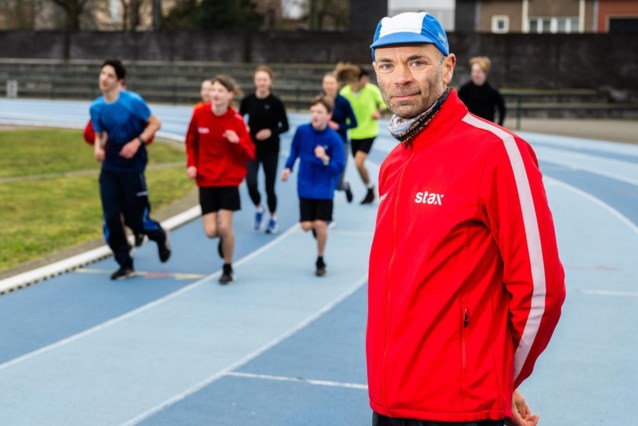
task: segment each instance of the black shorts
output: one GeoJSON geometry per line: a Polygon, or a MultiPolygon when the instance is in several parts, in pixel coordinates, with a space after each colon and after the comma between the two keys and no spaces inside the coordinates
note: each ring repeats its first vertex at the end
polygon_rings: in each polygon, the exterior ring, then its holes
{"type": "Polygon", "coordinates": [[[327,222],[332,222],[333,203],[333,199],[316,199],[300,198],[300,222],[303,222],[319,220],[327,222]]]}
{"type": "Polygon", "coordinates": [[[474,426],[505,426],[506,422],[503,420],[488,420],[469,422],[448,422],[428,421],[412,419],[398,418],[390,418],[379,414],[373,411],[372,426],[393,426],[397,425],[410,426],[474,426]]]}
{"type": "Polygon", "coordinates": [[[222,209],[225,210],[236,211],[241,209],[239,191],[238,187],[230,186],[223,187],[199,187],[199,198],[202,214],[203,215],[216,212],[222,209]]]}
{"type": "Polygon", "coordinates": [[[375,139],[373,136],[373,138],[361,139],[352,139],[351,142],[352,153],[354,157],[357,151],[361,151],[367,154],[370,152],[373,143],[375,139]]]}

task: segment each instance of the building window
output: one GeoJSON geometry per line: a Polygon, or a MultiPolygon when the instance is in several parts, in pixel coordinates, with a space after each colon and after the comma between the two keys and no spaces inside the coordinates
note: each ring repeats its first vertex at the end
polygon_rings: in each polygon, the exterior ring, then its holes
{"type": "Polygon", "coordinates": [[[529,19],[529,31],[532,33],[574,33],[578,32],[578,27],[579,21],[577,17],[533,17],[529,19]]]}
{"type": "Polygon", "coordinates": [[[493,15],[492,18],[492,27],[491,29],[493,33],[509,33],[509,17],[505,15],[493,15]]]}

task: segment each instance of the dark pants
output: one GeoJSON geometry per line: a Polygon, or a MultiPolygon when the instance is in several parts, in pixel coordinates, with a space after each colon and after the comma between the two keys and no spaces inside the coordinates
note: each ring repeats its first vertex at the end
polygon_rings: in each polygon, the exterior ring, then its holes
{"type": "Polygon", "coordinates": [[[390,418],[373,412],[372,426],[504,426],[505,424],[504,420],[497,421],[493,420],[489,420],[470,422],[445,422],[427,421],[411,419],[390,418]]]}
{"type": "Polygon", "coordinates": [[[344,184],[344,180],[347,167],[348,157],[348,142],[344,143],[345,156],[345,160],[344,167],[339,177],[338,186],[337,184],[336,190],[339,191],[344,191],[346,187],[344,184]]]}
{"type": "Polygon", "coordinates": [[[264,170],[266,191],[268,208],[270,212],[276,212],[277,206],[277,198],[275,192],[275,184],[277,177],[277,172],[279,153],[263,152],[257,152],[256,159],[248,164],[246,180],[250,197],[255,207],[261,203],[261,195],[258,188],[258,177],[259,165],[262,164],[264,170]]]}
{"type": "Polygon", "coordinates": [[[159,223],[149,217],[149,210],[148,196],[145,179],[143,173],[125,173],[102,170],[99,178],[101,200],[107,233],[106,238],[109,246],[113,252],[116,262],[123,267],[133,267],[133,261],[129,253],[130,248],[121,219],[123,215],[125,225],[131,229],[135,234],[146,234],[150,240],[160,243],[165,243],[166,235],[159,223]]]}

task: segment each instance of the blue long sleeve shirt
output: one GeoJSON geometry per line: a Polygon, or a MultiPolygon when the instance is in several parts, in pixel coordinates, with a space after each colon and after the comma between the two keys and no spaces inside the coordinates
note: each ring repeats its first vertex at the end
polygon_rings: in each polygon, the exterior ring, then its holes
{"type": "Polygon", "coordinates": [[[332,121],[336,122],[340,126],[337,132],[341,137],[344,143],[347,143],[348,139],[348,129],[356,128],[358,124],[353,110],[348,100],[343,96],[337,93],[332,114],[332,121]]]}
{"type": "Polygon", "coordinates": [[[300,198],[317,199],[333,199],[339,176],[345,166],[345,155],[344,144],[340,136],[333,130],[328,127],[321,131],[315,130],[310,123],[298,127],[293,139],[289,156],[284,166],[292,171],[297,158],[301,159],[300,163],[297,181],[297,190],[300,198]],[[314,150],[319,145],[323,146],[331,161],[326,165],[315,155],[314,150]]]}

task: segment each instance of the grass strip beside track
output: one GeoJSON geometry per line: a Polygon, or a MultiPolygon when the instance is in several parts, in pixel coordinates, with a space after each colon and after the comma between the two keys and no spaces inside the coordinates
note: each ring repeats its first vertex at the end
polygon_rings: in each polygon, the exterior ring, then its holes
{"type": "MultiPolygon", "coordinates": [[[[49,254],[57,250],[102,236],[102,219],[98,182],[99,168],[94,159],[91,148],[82,141],[80,132],[54,129],[0,131],[0,177],[15,177],[24,176],[25,180],[14,180],[0,184],[0,198],[2,205],[0,212],[0,270],[49,254]],[[40,180],[30,180],[27,176],[60,173],[60,176],[40,180]],[[94,169],[94,173],[64,176],[65,173],[94,169]]],[[[162,143],[155,143],[149,147],[150,164],[146,174],[153,211],[157,212],[162,207],[183,196],[193,188],[193,183],[186,179],[183,165],[176,165],[184,162],[184,152],[177,147],[162,143]]]]}

